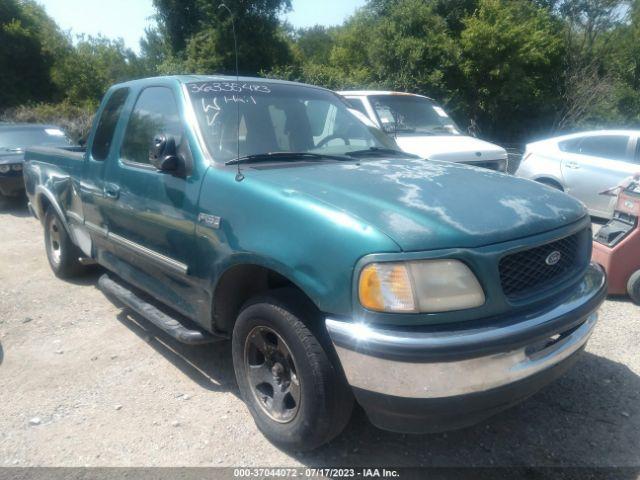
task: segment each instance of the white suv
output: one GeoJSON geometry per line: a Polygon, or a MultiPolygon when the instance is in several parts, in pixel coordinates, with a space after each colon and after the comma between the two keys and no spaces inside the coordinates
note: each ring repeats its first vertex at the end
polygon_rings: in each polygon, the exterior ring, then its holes
{"type": "Polygon", "coordinates": [[[387,91],[342,91],[337,92],[344,97],[352,107],[367,116],[376,126],[394,137],[399,147],[408,152],[429,160],[441,160],[469,164],[505,172],[507,168],[507,153],[505,149],[497,145],[463,134],[456,124],[449,116],[433,99],[421,95],[387,91]]]}

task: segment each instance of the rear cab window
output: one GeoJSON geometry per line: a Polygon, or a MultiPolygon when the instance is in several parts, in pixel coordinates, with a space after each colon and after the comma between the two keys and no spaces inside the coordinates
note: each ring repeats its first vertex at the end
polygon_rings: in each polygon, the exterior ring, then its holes
{"type": "Polygon", "coordinates": [[[109,154],[116,126],[124,105],[129,93],[129,88],[120,88],[113,92],[107,102],[100,116],[94,136],[91,151],[91,155],[94,160],[105,160],[109,154]]]}

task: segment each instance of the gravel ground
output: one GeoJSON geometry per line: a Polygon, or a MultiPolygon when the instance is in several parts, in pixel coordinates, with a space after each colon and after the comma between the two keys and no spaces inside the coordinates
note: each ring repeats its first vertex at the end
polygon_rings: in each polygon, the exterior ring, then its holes
{"type": "Polygon", "coordinates": [[[227,343],[191,348],[177,343],[144,321],[118,309],[95,288],[99,271],[76,282],[62,282],[53,276],[45,258],[41,227],[19,202],[0,209],[0,466],[347,466],[621,466],[640,467],[640,308],[623,299],[609,299],[601,309],[601,319],[582,359],[567,375],[520,405],[472,428],[444,434],[412,436],[382,432],[371,425],[359,410],[343,435],[318,451],[302,455],[277,450],[259,433],[238,395],[227,343]]]}

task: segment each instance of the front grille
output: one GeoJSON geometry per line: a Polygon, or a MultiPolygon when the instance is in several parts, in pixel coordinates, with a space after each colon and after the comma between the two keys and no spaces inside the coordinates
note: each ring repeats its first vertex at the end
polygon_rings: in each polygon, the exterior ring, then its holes
{"type": "Polygon", "coordinates": [[[556,241],[530,249],[505,256],[499,261],[499,269],[502,287],[505,294],[509,299],[516,299],[531,295],[564,280],[586,268],[589,261],[589,250],[586,243],[589,239],[588,231],[586,230],[556,241]],[[550,264],[558,254],[551,255],[555,252],[559,252],[560,257],[556,264],[550,264]]]}

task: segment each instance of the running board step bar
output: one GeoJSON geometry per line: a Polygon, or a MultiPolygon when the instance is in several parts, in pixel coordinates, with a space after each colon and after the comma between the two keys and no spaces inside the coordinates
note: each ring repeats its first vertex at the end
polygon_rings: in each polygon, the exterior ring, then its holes
{"type": "Polygon", "coordinates": [[[183,343],[193,345],[213,343],[225,339],[199,329],[189,328],[175,318],[160,310],[150,303],[144,300],[133,291],[122,284],[113,280],[106,274],[103,274],[98,281],[98,287],[107,296],[115,299],[131,309],[152,323],[175,339],[183,343]]]}

